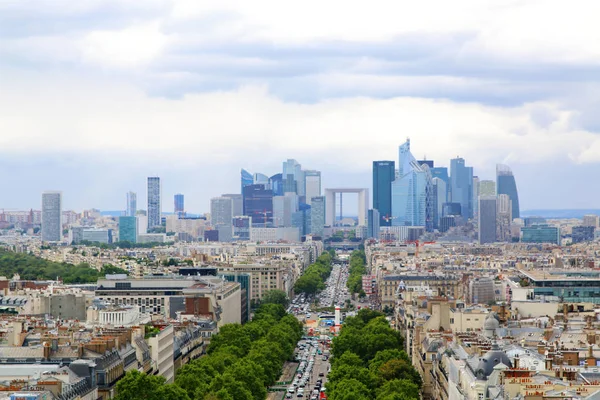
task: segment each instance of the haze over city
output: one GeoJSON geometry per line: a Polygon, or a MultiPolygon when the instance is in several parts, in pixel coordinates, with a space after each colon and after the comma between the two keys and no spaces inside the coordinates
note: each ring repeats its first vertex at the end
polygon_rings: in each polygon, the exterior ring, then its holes
{"type": "Polygon", "coordinates": [[[175,193],[185,193],[190,212],[207,212],[211,197],[239,189],[239,169],[279,172],[282,160],[293,157],[306,166],[323,172],[323,187],[371,187],[371,160],[395,159],[397,146],[410,136],[414,155],[448,166],[451,158],[462,156],[482,179],[493,179],[495,163],[508,163],[518,179],[522,208],[595,208],[600,186],[592,184],[600,157],[598,130],[598,30],[595,19],[599,4],[579,1],[571,8],[558,1],[495,2],[460,1],[392,2],[378,1],[356,6],[345,2],[283,4],[268,2],[156,1],[10,2],[0,3],[0,127],[0,171],[5,189],[0,192],[0,207],[23,209],[39,207],[42,190],[63,190],[65,209],[124,209],[123,193],[129,190],[144,194],[147,176],[161,176],[166,202],[175,193]],[[569,29],[569,21],[577,18],[577,29],[569,29]]]}

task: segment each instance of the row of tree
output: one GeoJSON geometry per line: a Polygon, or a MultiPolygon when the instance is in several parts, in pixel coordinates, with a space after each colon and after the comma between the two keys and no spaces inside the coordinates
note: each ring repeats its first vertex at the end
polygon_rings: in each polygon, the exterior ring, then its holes
{"type": "Polygon", "coordinates": [[[364,250],[356,250],[351,253],[349,264],[349,274],[347,282],[347,286],[351,293],[353,294],[362,292],[362,277],[366,272],[366,258],[364,250]]]}
{"type": "Polygon", "coordinates": [[[142,243],[138,243],[127,241],[122,241],[110,243],[105,243],[86,241],[81,241],[76,244],[82,246],[86,246],[97,247],[101,249],[134,248],[151,248],[165,246],[169,246],[175,243],[173,242],[158,242],[142,243]]]}
{"type": "Polygon", "coordinates": [[[325,282],[329,276],[332,270],[332,254],[329,252],[325,252],[320,255],[314,263],[307,267],[302,276],[299,277],[296,282],[294,288],[294,292],[298,294],[303,293],[310,295],[313,295],[321,291],[326,287],[325,282]]]}
{"type": "Polygon", "coordinates": [[[165,384],[161,378],[147,376],[143,374],[128,372],[125,378],[117,383],[117,400],[192,400],[264,400],[267,395],[267,387],[274,384],[281,375],[283,363],[292,358],[295,347],[302,335],[302,325],[293,315],[287,314],[282,304],[271,304],[263,303],[256,312],[252,321],[244,325],[234,324],[223,325],[217,335],[212,337],[206,356],[190,362],[177,371],[174,384],[165,384]]]}
{"type": "Polygon", "coordinates": [[[99,277],[103,277],[106,274],[127,274],[127,271],[107,263],[100,271],[91,267],[86,263],[81,263],[77,265],[66,263],[60,263],[51,261],[25,253],[17,253],[0,249],[0,276],[12,277],[15,274],[19,274],[22,280],[53,280],[59,278],[65,283],[87,283],[96,282],[99,277]]]}
{"type": "Polygon", "coordinates": [[[329,400],[406,400],[419,399],[419,394],[422,383],[419,373],[415,370],[403,348],[403,341],[399,333],[392,329],[382,313],[363,308],[353,317],[346,318],[339,336],[333,340],[332,353],[332,365],[326,386],[329,400]]]}

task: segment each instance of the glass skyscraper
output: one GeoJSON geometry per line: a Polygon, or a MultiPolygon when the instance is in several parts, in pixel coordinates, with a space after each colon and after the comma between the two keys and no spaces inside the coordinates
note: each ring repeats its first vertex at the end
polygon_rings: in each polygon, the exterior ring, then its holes
{"type": "Polygon", "coordinates": [[[273,218],[273,191],[265,188],[263,184],[248,185],[244,189],[244,215],[248,216],[252,218],[252,225],[256,227],[267,227],[272,226],[273,218]]]}
{"type": "Polygon", "coordinates": [[[134,216],[136,215],[137,207],[137,196],[135,192],[128,192],[127,195],[127,201],[126,216],[134,216]]]}
{"type": "Polygon", "coordinates": [[[132,243],[137,243],[137,221],[135,216],[123,216],[119,218],[119,241],[124,242],[126,241],[132,243]]]}
{"type": "Polygon", "coordinates": [[[273,175],[269,178],[269,182],[271,190],[273,191],[274,196],[282,196],[284,192],[283,187],[283,177],[281,173],[273,175]]]}
{"type": "Polygon", "coordinates": [[[148,230],[161,225],[161,192],[160,177],[148,177],[147,197],[148,205],[148,230]]]}
{"type": "Polygon", "coordinates": [[[311,233],[315,235],[322,236],[325,224],[326,199],[325,196],[319,196],[311,198],[311,233]]]}
{"type": "Polygon", "coordinates": [[[409,140],[399,147],[399,177],[392,184],[392,226],[423,226],[428,231],[433,231],[433,203],[434,197],[432,179],[429,167],[425,164],[419,165],[410,151],[410,142],[409,140]]]}
{"type": "Polygon", "coordinates": [[[447,201],[448,197],[447,182],[438,177],[434,177],[432,180],[434,200],[433,201],[434,209],[433,214],[434,228],[439,229],[439,222],[443,215],[443,206],[447,201]]]}
{"type": "Polygon", "coordinates": [[[379,213],[380,222],[379,223],[380,226],[391,226],[392,206],[392,183],[395,179],[395,161],[373,161],[373,209],[376,209],[379,213]]]}
{"type": "Polygon", "coordinates": [[[478,198],[479,208],[478,220],[479,238],[479,244],[492,243],[496,242],[497,224],[497,201],[496,196],[482,196],[478,198]]]}
{"type": "Polygon", "coordinates": [[[241,186],[240,193],[243,194],[243,191],[244,187],[251,185],[254,183],[253,175],[249,172],[244,169],[241,169],[241,186]]]}
{"type": "Polygon", "coordinates": [[[512,203],[512,219],[520,218],[520,213],[518,193],[515,179],[511,170],[507,165],[498,164],[496,167],[497,187],[497,194],[504,194],[508,195],[512,203]]]}
{"type": "Polygon", "coordinates": [[[182,194],[175,194],[174,197],[174,212],[178,217],[182,217],[184,214],[184,195],[182,194]]]}
{"type": "Polygon", "coordinates": [[[454,203],[459,203],[461,206],[462,217],[466,220],[473,217],[473,168],[465,166],[465,160],[462,158],[456,158],[451,160],[451,173],[450,178],[451,182],[451,186],[450,190],[451,194],[451,201],[454,203]]]}
{"type": "Polygon", "coordinates": [[[229,197],[221,197],[211,198],[211,224],[213,227],[226,226],[232,226],[232,220],[235,215],[233,213],[233,199],[229,197]]]}
{"type": "Polygon", "coordinates": [[[372,238],[379,239],[380,223],[380,217],[379,213],[377,209],[368,209],[367,226],[367,238],[372,238]]]}
{"type": "Polygon", "coordinates": [[[321,172],[314,170],[307,170],[303,171],[305,192],[305,203],[310,205],[313,197],[321,196],[321,172]]]}
{"type": "Polygon", "coordinates": [[[62,238],[62,192],[44,192],[42,195],[41,232],[41,239],[45,242],[59,242],[62,238]]]}

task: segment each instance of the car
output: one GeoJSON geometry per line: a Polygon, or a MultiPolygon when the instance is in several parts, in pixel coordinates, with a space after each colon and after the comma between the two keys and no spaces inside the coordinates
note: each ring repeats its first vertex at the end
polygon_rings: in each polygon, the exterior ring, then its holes
{"type": "Polygon", "coordinates": [[[324,377],[324,373],[322,372],[320,372],[319,375],[319,377],[324,377]]]}
{"type": "Polygon", "coordinates": [[[285,398],[290,399],[294,396],[293,395],[292,393],[286,393],[286,394],[285,398]]]}

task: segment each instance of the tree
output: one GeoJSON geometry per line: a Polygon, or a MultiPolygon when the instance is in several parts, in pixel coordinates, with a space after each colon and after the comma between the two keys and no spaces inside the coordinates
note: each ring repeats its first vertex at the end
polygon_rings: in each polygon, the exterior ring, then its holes
{"type": "MultiPolygon", "coordinates": [[[[361,382],[356,379],[345,379],[337,383],[335,390],[331,391],[330,396],[331,400],[366,400],[371,398],[371,394],[368,388],[361,382]]],[[[329,390],[329,383],[327,387],[329,390]]]]}
{"type": "Polygon", "coordinates": [[[262,299],[261,304],[279,304],[286,308],[288,307],[289,303],[289,299],[284,291],[275,289],[273,289],[265,292],[262,299]]]}
{"type": "Polygon", "coordinates": [[[419,399],[419,387],[417,384],[405,379],[399,380],[399,378],[385,382],[376,392],[377,396],[376,397],[377,400],[392,400],[419,399]]]}
{"type": "Polygon", "coordinates": [[[115,400],[161,400],[165,399],[170,400],[191,400],[185,390],[172,384],[165,384],[165,378],[160,376],[148,375],[135,370],[128,372],[122,379],[118,381],[116,386],[117,392],[115,400]]]}

